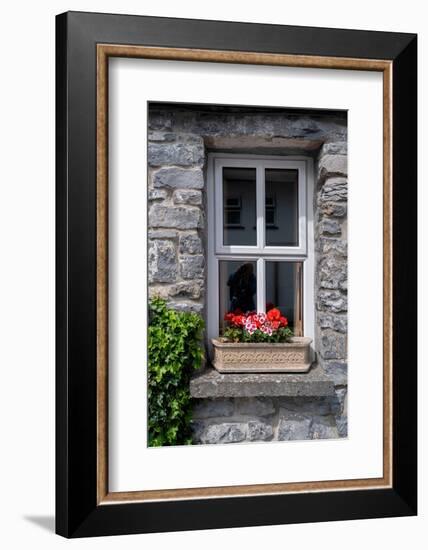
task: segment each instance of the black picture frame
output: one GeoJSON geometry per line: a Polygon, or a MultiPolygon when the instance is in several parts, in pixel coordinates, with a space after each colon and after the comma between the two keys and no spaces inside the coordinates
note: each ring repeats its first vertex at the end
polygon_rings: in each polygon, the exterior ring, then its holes
{"type": "Polygon", "coordinates": [[[56,17],[56,309],[56,533],[66,537],[77,537],[343,520],[416,515],[417,511],[417,296],[417,35],[409,34],[134,16],[69,12],[56,17]],[[392,67],[393,228],[392,235],[393,289],[392,294],[393,362],[393,480],[391,488],[312,492],[240,497],[97,504],[97,404],[96,339],[97,327],[96,304],[96,207],[97,137],[96,100],[96,47],[99,43],[320,56],[392,61],[392,67]]]}

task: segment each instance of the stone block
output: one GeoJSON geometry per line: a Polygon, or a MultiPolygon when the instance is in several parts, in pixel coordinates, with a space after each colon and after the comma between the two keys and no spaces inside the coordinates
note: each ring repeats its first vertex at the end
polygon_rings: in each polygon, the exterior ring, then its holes
{"type": "Polygon", "coordinates": [[[173,202],[176,204],[180,204],[201,205],[202,203],[202,195],[201,191],[196,190],[184,189],[185,190],[180,189],[173,192],[173,202]]]}
{"type": "Polygon", "coordinates": [[[204,256],[200,255],[195,255],[193,256],[182,256],[180,259],[180,272],[183,279],[198,279],[204,277],[204,271],[205,263],[204,256]]]}
{"type": "Polygon", "coordinates": [[[321,334],[319,351],[320,355],[323,359],[346,359],[346,335],[327,330],[321,334]]]}
{"type": "Polygon", "coordinates": [[[222,374],[212,368],[205,368],[195,373],[190,383],[190,390],[191,396],[196,398],[213,397],[260,397],[297,396],[334,396],[334,384],[319,365],[314,365],[308,373],[300,374],[272,374],[268,373],[258,374],[222,374]]]}
{"type": "Polygon", "coordinates": [[[318,263],[318,267],[319,287],[327,289],[338,289],[343,287],[347,280],[347,264],[345,260],[338,257],[326,256],[318,263]]]}
{"type": "Polygon", "coordinates": [[[311,419],[296,415],[292,416],[287,416],[280,418],[278,428],[278,441],[301,440],[305,440],[310,438],[310,433],[311,419]]]}
{"type": "Polygon", "coordinates": [[[347,176],[347,155],[328,154],[320,157],[318,164],[318,177],[321,181],[328,177],[337,176],[347,176]]]}
{"type": "Polygon", "coordinates": [[[345,119],[340,117],[328,120],[319,117],[299,116],[276,112],[251,114],[238,112],[230,113],[176,111],[174,118],[174,127],[177,131],[197,133],[206,137],[238,136],[242,139],[246,137],[257,138],[284,138],[298,140],[304,143],[312,141],[318,146],[327,139],[338,143],[338,147],[330,152],[334,153],[339,150],[339,143],[345,141],[347,132],[345,119]]]}
{"type": "Polygon", "coordinates": [[[195,444],[201,443],[201,436],[204,430],[205,426],[204,422],[199,420],[192,419],[190,422],[190,428],[192,432],[192,442],[195,444]]]}
{"type": "Polygon", "coordinates": [[[331,314],[320,313],[318,315],[318,323],[320,328],[324,329],[328,328],[344,334],[347,332],[347,316],[343,315],[331,314]]]}
{"type": "Polygon", "coordinates": [[[204,185],[204,179],[202,170],[199,168],[186,169],[177,167],[165,167],[160,169],[153,174],[153,184],[155,188],[180,189],[203,189],[204,185]]]}
{"type": "Polygon", "coordinates": [[[280,416],[286,418],[289,416],[298,415],[302,417],[311,417],[315,415],[327,415],[331,414],[331,397],[305,398],[301,397],[291,398],[286,398],[280,399],[280,405],[281,409],[280,416]]]}
{"type": "Polygon", "coordinates": [[[321,211],[323,215],[334,217],[345,217],[347,210],[346,204],[342,203],[323,202],[321,206],[321,211]]]}
{"type": "Polygon", "coordinates": [[[171,206],[164,206],[160,204],[155,204],[151,206],[149,213],[149,225],[153,228],[161,227],[165,228],[190,229],[196,229],[202,227],[202,218],[200,209],[195,207],[171,206]]]}
{"type": "MultiPolygon", "coordinates": [[[[320,126],[319,120],[308,117],[300,117],[293,120],[287,120],[287,124],[282,123],[281,128],[278,128],[278,121],[273,121],[277,127],[273,130],[279,130],[280,133],[287,137],[305,139],[305,138],[314,139],[321,137],[322,129],[320,126]]],[[[264,124],[262,114],[259,124],[259,132],[262,131],[264,124]]]]}
{"type": "Polygon", "coordinates": [[[148,288],[149,295],[149,299],[157,297],[166,300],[170,297],[169,291],[170,287],[169,285],[162,285],[150,284],[148,288]]]}
{"type": "Polygon", "coordinates": [[[179,250],[180,254],[202,254],[203,252],[202,242],[200,238],[197,234],[193,233],[191,234],[184,234],[180,236],[179,245],[179,250]]]}
{"type": "Polygon", "coordinates": [[[176,134],[171,132],[159,131],[151,131],[148,135],[148,140],[152,142],[174,142],[176,139],[176,134]]]}
{"type": "Polygon", "coordinates": [[[347,153],[347,142],[345,141],[339,141],[335,142],[325,142],[321,149],[320,156],[331,154],[335,154],[346,155],[347,153]]]}
{"type": "Polygon", "coordinates": [[[191,143],[153,143],[149,142],[148,147],[148,162],[150,166],[163,166],[167,165],[188,166],[203,166],[205,157],[204,147],[202,138],[199,138],[199,141],[195,141],[191,143]]]}
{"type": "Polygon", "coordinates": [[[170,241],[164,240],[154,240],[149,243],[148,260],[148,272],[149,282],[175,282],[177,275],[176,253],[174,244],[170,241]]]}
{"type": "Polygon", "coordinates": [[[318,240],[318,248],[320,255],[335,255],[346,257],[347,255],[347,242],[339,238],[332,238],[320,237],[318,240]]]}
{"type": "Polygon", "coordinates": [[[241,398],[236,400],[236,409],[237,413],[241,415],[254,416],[267,416],[272,414],[276,411],[272,400],[273,399],[260,397],[260,398],[255,397],[251,398],[241,398]]]}
{"type": "Polygon", "coordinates": [[[338,409],[335,412],[336,415],[346,415],[347,413],[347,387],[336,387],[335,390],[336,396],[336,400],[338,405],[338,409]]]}
{"type": "Polygon", "coordinates": [[[338,290],[332,290],[322,289],[318,291],[317,302],[317,309],[322,310],[327,312],[331,312],[338,313],[347,311],[347,297],[338,290]]]}
{"type": "Polygon", "coordinates": [[[234,410],[233,402],[229,399],[205,399],[199,401],[193,408],[192,415],[193,419],[202,419],[218,417],[227,417],[232,415],[234,410]]]}
{"type": "Polygon", "coordinates": [[[319,229],[318,227],[319,234],[330,235],[340,235],[341,233],[341,226],[339,222],[337,220],[333,219],[323,219],[319,224],[319,229]]]}
{"type": "Polygon", "coordinates": [[[249,421],[247,429],[247,439],[250,441],[265,441],[273,439],[273,429],[271,425],[264,422],[256,421],[249,421]]]}
{"type": "Polygon", "coordinates": [[[177,311],[189,313],[196,313],[201,314],[203,310],[203,304],[195,302],[175,301],[170,301],[166,303],[168,307],[177,311]]]}
{"type": "Polygon", "coordinates": [[[150,129],[155,130],[171,130],[173,123],[172,114],[164,111],[155,112],[151,110],[148,119],[148,124],[150,129]]]}
{"type": "Polygon", "coordinates": [[[342,438],[346,438],[348,435],[348,420],[347,416],[342,416],[338,418],[337,417],[336,422],[339,437],[342,438]]]}
{"type": "Polygon", "coordinates": [[[237,443],[245,440],[246,436],[246,424],[242,423],[223,423],[221,424],[214,424],[207,426],[201,434],[200,439],[202,443],[207,444],[234,443],[237,443]]]}
{"type": "Polygon", "coordinates": [[[175,298],[189,298],[197,300],[203,296],[204,292],[204,280],[195,280],[193,281],[179,282],[175,284],[168,287],[168,296],[175,298]]]}
{"type": "Polygon", "coordinates": [[[318,197],[318,201],[320,205],[324,202],[338,202],[347,200],[347,179],[342,177],[332,177],[327,179],[321,188],[318,197]]]}
{"type": "Polygon", "coordinates": [[[178,232],[174,230],[164,229],[160,229],[156,230],[150,230],[148,234],[149,239],[173,239],[177,238],[178,234],[178,232]]]}
{"type": "Polygon", "coordinates": [[[167,198],[167,191],[163,189],[149,189],[148,196],[148,200],[150,201],[159,200],[163,200],[167,198]]]}
{"type": "Polygon", "coordinates": [[[322,417],[314,418],[312,422],[310,433],[310,437],[313,439],[334,439],[339,437],[336,421],[333,416],[328,416],[326,417],[322,417]]]}
{"type": "Polygon", "coordinates": [[[326,375],[333,381],[335,386],[347,385],[347,370],[348,366],[346,361],[335,361],[330,360],[328,361],[323,361],[323,368],[326,375]]]}

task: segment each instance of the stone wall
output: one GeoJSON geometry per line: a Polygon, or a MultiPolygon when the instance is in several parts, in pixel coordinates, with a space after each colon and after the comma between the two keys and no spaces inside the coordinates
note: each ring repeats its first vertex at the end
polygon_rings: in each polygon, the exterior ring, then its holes
{"type": "MultiPolygon", "coordinates": [[[[314,403],[307,399],[305,403],[312,415],[306,437],[311,438],[317,435],[315,418],[334,417],[338,436],[347,436],[347,180],[346,115],[338,113],[313,113],[278,110],[231,108],[200,108],[153,105],[149,112],[148,174],[149,224],[149,294],[163,296],[170,306],[177,309],[205,314],[206,294],[206,156],[209,151],[278,155],[303,154],[313,157],[316,163],[314,206],[316,270],[314,294],[316,329],[315,346],[319,363],[335,383],[336,403],[327,416],[316,412],[314,403]]],[[[241,406],[237,397],[232,407],[230,416],[204,417],[203,409],[212,410],[214,404],[205,400],[195,408],[195,417],[199,422],[197,440],[203,440],[207,428],[211,434],[217,422],[219,433],[229,433],[230,424],[246,425],[240,429],[245,435],[244,440],[251,440],[250,423],[260,422],[259,405],[264,398],[258,400],[253,411],[248,404],[246,415],[241,415],[241,406]]],[[[287,408],[279,398],[272,401],[266,398],[265,406],[276,411],[267,415],[273,438],[278,438],[280,417],[285,421],[287,408]]],[[[232,436],[219,436],[220,442],[232,436]]]]}
{"type": "Polygon", "coordinates": [[[149,227],[148,275],[150,296],[159,295],[167,299],[170,306],[183,310],[202,312],[205,287],[205,258],[202,237],[205,221],[203,202],[203,192],[205,185],[203,170],[205,159],[204,141],[200,136],[156,131],[149,133],[148,160],[149,168],[149,188],[148,192],[149,208],[148,222],[149,227]]]}
{"type": "Polygon", "coordinates": [[[346,142],[327,142],[321,147],[317,160],[317,177],[315,193],[315,242],[316,264],[315,270],[316,346],[318,361],[325,371],[333,380],[340,405],[335,414],[340,436],[347,437],[347,146],[346,142]]]}
{"type": "Polygon", "coordinates": [[[208,399],[200,400],[193,409],[193,427],[195,443],[211,444],[224,443],[239,443],[259,441],[277,441],[338,438],[339,434],[335,418],[339,408],[336,398],[326,397],[259,397],[247,398],[243,397],[230,399],[208,399]]]}

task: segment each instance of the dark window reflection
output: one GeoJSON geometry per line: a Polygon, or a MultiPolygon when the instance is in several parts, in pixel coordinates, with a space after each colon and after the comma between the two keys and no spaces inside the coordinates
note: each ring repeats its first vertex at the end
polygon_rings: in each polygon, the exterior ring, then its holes
{"type": "Polygon", "coordinates": [[[299,241],[298,228],[298,171],[287,169],[266,169],[265,174],[265,212],[266,246],[298,246],[299,241]]]}
{"type": "Polygon", "coordinates": [[[257,243],[256,220],[256,168],[223,168],[223,245],[251,245],[255,246],[257,243]]]}
{"type": "Polygon", "coordinates": [[[297,262],[267,261],[265,265],[266,267],[266,310],[276,307],[280,309],[281,313],[288,319],[290,328],[293,328],[295,335],[298,336],[302,334],[302,262],[297,262]]]}
{"type": "Polygon", "coordinates": [[[243,313],[256,310],[257,302],[257,291],[256,262],[236,261],[232,261],[220,260],[219,265],[220,309],[220,331],[224,326],[224,315],[229,312],[239,310],[243,313]]]}

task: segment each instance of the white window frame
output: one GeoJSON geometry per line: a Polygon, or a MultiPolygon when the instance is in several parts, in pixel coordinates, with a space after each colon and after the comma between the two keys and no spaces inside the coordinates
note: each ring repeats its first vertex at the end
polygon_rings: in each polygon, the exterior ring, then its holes
{"type": "Polygon", "coordinates": [[[301,156],[275,156],[219,153],[210,153],[208,157],[207,176],[207,268],[207,291],[206,302],[208,339],[218,337],[219,329],[219,260],[244,261],[256,261],[257,269],[257,311],[265,311],[265,261],[300,261],[303,265],[303,334],[314,339],[314,252],[313,207],[314,179],[312,158],[301,156]],[[257,227],[257,246],[223,246],[223,184],[222,177],[223,167],[256,167],[257,227]],[[298,169],[298,181],[299,219],[299,242],[297,247],[265,246],[265,232],[264,221],[265,195],[263,171],[267,168],[298,169]]]}
{"type": "Polygon", "coordinates": [[[243,254],[247,253],[267,255],[282,254],[305,255],[307,251],[307,217],[306,212],[307,196],[307,167],[305,161],[264,157],[256,158],[256,156],[242,156],[235,155],[218,157],[214,154],[214,194],[216,219],[215,220],[216,241],[215,245],[217,254],[243,254]],[[223,167],[256,168],[257,245],[223,245],[223,216],[224,212],[223,203],[223,167]],[[264,221],[265,217],[265,179],[263,175],[264,171],[269,168],[276,169],[298,169],[298,226],[299,242],[298,246],[265,246],[266,234],[264,221]]]}

